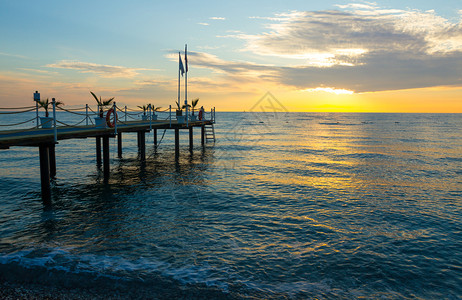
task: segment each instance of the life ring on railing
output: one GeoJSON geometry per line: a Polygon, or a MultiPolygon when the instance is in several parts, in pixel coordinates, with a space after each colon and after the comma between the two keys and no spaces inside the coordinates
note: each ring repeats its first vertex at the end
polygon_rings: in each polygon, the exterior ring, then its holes
{"type": "Polygon", "coordinates": [[[113,128],[114,128],[116,120],[118,120],[117,117],[117,113],[113,110],[115,109],[111,108],[107,111],[106,118],[106,123],[108,127],[113,128]],[[114,116],[114,121],[111,121],[111,114],[115,115],[114,116]]]}

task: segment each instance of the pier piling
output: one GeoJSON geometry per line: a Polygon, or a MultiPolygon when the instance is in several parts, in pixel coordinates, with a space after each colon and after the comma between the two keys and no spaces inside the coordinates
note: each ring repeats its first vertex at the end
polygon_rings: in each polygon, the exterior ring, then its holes
{"type": "Polygon", "coordinates": [[[103,141],[103,170],[104,176],[105,178],[109,178],[110,168],[110,164],[109,140],[109,136],[104,136],[102,137],[103,141]]]}
{"type": "Polygon", "coordinates": [[[191,127],[193,126],[189,127],[189,148],[191,152],[193,149],[193,127],[191,127]]]}
{"type": "Polygon", "coordinates": [[[117,135],[117,139],[118,151],[118,158],[122,158],[122,134],[120,131],[117,135]]]}
{"type": "Polygon", "coordinates": [[[50,177],[49,152],[49,148],[47,144],[41,144],[39,146],[40,168],[41,185],[42,197],[43,204],[47,206],[51,205],[51,196],[50,177]]]}
{"type": "Polygon", "coordinates": [[[101,137],[97,136],[99,137],[96,137],[96,161],[98,166],[101,166],[102,162],[101,153],[101,137]]]}
{"type": "Polygon", "coordinates": [[[201,128],[201,145],[204,146],[205,144],[205,125],[202,125],[201,128]]]}
{"type": "Polygon", "coordinates": [[[138,131],[138,143],[140,158],[143,162],[145,159],[146,148],[145,143],[145,131],[138,131]]]}
{"type": "Polygon", "coordinates": [[[179,158],[179,129],[177,128],[174,129],[175,135],[175,157],[179,158]]]}
{"type": "Polygon", "coordinates": [[[49,159],[50,173],[50,178],[54,179],[56,176],[56,159],[55,148],[55,144],[50,144],[48,148],[49,159]]]}

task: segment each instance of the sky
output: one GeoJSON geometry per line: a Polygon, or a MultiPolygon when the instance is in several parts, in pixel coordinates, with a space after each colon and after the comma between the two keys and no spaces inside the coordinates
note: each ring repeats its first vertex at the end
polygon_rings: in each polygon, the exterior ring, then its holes
{"type": "MultiPolygon", "coordinates": [[[[0,107],[31,106],[36,89],[45,98],[56,98],[72,109],[96,104],[89,91],[106,98],[114,97],[118,105],[133,107],[150,103],[164,108],[175,105],[178,95],[178,52],[184,58],[184,46],[188,44],[188,99],[200,98],[199,106],[224,111],[266,110],[263,106],[254,106],[270,92],[285,111],[328,112],[417,112],[462,113],[462,4],[461,0],[427,1],[388,0],[376,1],[315,1],[303,0],[267,1],[130,1],[104,0],[56,1],[0,0],[0,107]]],[[[181,77],[181,101],[184,101],[184,77],[181,77]]]]}

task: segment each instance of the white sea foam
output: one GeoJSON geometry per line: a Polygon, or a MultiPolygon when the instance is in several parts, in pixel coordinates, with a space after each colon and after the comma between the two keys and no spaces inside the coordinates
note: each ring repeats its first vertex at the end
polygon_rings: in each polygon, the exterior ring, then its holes
{"type": "Polygon", "coordinates": [[[29,248],[9,253],[0,254],[0,265],[17,264],[22,267],[27,268],[35,268],[39,267],[48,270],[62,271],[76,274],[85,273],[91,273],[97,276],[104,276],[109,278],[122,279],[139,279],[144,280],[148,279],[151,274],[158,274],[175,279],[185,284],[204,284],[221,288],[226,291],[227,287],[226,278],[217,278],[212,267],[205,265],[206,266],[189,265],[181,267],[175,267],[168,263],[143,257],[134,260],[118,256],[90,254],[78,254],[71,248],[46,248],[40,247],[38,248],[29,248]]]}

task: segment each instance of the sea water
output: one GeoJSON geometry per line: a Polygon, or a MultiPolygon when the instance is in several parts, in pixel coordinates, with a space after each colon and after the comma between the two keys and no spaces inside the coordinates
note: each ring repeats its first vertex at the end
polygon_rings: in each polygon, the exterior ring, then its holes
{"type": "MultiPolygon", "coordinates": [[[[189,150],[187,130],[180,135],[180,157],[175,158],[173,131],[167,130],[158,148],[154,148],[152,134],[148,134],[146,162],[137,157],[136,134],[123,134],[123,158],[116,158],[116,140],[111,138],[111,174],[109,180],[104,180],[101,169],[95,163],[95,139],[65,140],[56,145],[57,175],[52,184],[52,206],[46,209],[41,203],[38,148],[16,147],[0,151],[0,272],[3,281],[26,281],[55,286],[117,288],[161,297],[248,298],[437,298],[456,299],[462,297],[462,120],[460,114],[366,114],[344,113],[249,113],[217,113],[216,142],[200,146],[200,130],[195,129],[193,150],[189,150]]],[[[158,130],[159,140],[165,132],[158,130]]]]}

